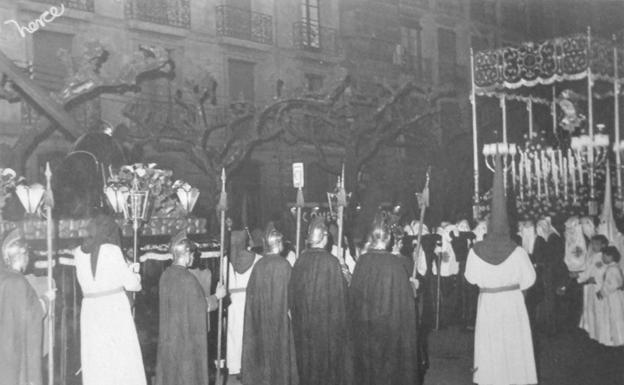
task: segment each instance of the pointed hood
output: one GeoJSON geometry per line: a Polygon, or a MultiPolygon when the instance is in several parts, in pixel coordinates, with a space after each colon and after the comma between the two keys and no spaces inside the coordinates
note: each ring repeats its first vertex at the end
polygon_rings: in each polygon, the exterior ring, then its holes
{"type": "Polygon", "coordinates": [[[511,238],[504,187],[504,175],[501,156],[497,153],[496,158],[496,168],[493,183],[493,190],[491,202],[490,218],[488,225],[488,230],[486,239],[474,245],[474,252],[484,261],[493,265],[498,265],[505,261],[515,249],[517,245],[511,238]]]}
{"type": "Polygon", "coordinates": [[[598,226],[597,233],[605,236],[613,244],[619,236],[619,232],[617,228],[613,214],[612,201],[612,192],[610,176],[610,168],[608,162],[607,163],[605,185],[604,200],[602,210],[600,217],[600,222],[598,226]]]}

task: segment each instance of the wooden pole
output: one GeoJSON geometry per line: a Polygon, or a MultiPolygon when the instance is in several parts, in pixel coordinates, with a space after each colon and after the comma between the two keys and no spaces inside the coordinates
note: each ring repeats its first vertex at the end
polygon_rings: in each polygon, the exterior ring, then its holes
{"type": "Polygon", "coordinates": [[[341,174],[341,178],[339,184],[339,192],[337,202],[338,238],[337,243],[338,253],[338,257],[341,263],[345,263],[344,257],[343,246],[344,219],[344,210],[347,204],[347,195],[345,187],[345,167],[343,162],[341,174]]]}
{"type": "MultiPolygon", "coordinates": [[[[49,162],[47,162],[45,171],[46,181],[46,196],[47,236],[47,264],[48,292],[52,292],[53,288],[53,247],[54,225],[52,217],[53,198],[51,186],[51,180],[52,174],[49,162]]],[[[55,322],[55,301],[51,300],[49,304],[48,313],[48,371],[48,385],[54,385],[54,360],[55,322]]]]}
{"type": "Polygon", "coordinates": [[[301,242],[301,231],[302,213],[302,209],[304,205],[304,201],[302,187],[298,187],[297,191],[296,208],[296,246],[295,255],[298,260],[301,248],[300,244],[301,242]]]}
{"type": "MultiPolygon", "coordinates": [[[[221,180],[222,184],[219,202],[217,209],[220,213],[220,264],[219,268],[220,274],[220,283],[225,282],[224,274],[225,252],[225,224],[226,220],[225,216],[227,208],[226,177],[225,168],[222,169],[221,180]]],[[[222,363],[222,339],[223,317],[223,300],[219,298],[218,305],[218,338],[217,345],[216,384],[218,385],[222,385],[221,372],[223,366],[222,363]]]]}
{"type": "Polygon", "coordinates": [[[426,208],[430,202],[428,202],[430,175],[430,168],[429,166],[426,175],[426,181],[425,186],[423,190],[419,204],[421,206],[419,226],[417,237],[417,243],[414,256],[414,266],[412,274],[412,278],[416,279],[418,261],[421,245],[424,217],[426,208]]]}

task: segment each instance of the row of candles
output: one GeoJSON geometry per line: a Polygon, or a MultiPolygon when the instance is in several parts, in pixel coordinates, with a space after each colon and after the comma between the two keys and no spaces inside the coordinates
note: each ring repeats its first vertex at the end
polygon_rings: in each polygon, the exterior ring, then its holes
{"type": "MultiPolygon", "coordinates": [[[[609,143],[608,135],[595,135],[593,139],[589,142],[583,137],[574,138],[570,149],[565,150],[548,147],[531,151],[523,151],[512,143],[496,143],[486,144],[483,149],[487,165],[493,172],[496,153],[502,155],[506,174],[510,172],[514,191],[517,189],[519,199],[524,201],[525,195],[531,195],[534,190],[538,197],[562,196],[566,200],[570,195],[575,203],[578,199],[578,189],[585,184],[586,173],[590,172],[590,166],[596,167],[603,163],[606,157],[606,149],[609,143]],[[590,159],[589,152],[590,147],[593,154],[590,159]]],[[[624,142],[613,147],[617,151],[624,149],[624,142]]]]}

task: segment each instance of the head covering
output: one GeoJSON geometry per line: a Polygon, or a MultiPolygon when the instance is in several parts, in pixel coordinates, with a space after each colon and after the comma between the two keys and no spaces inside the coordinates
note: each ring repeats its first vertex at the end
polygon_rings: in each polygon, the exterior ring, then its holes
{"type": "Polygon", "coordinates": [[[379,250],[379,246],[382,245],[384,249],[386,249],[391,239],[391,229],[388,222],[387,216],[384,216],[382,212],[382,215],[378,215],[375,219],[373,223],[372,230],[370,234],[369,239],[370,248],[379,250]]]}
{"type": "Polygon", "coordinates": [[[240,274],[246,272],[253,262],[255,255],[247,250],[248,236],[247,232],[242,230],[236,230],[231,232],[230,255],[230,261],[235,271],[240,274]]]}
{"type": "Polygon", "coordinates": [[[283,241],[283,235],[270,223],[265,233],[264,242],[264,253],[271,253],[276,254],[280,252],[279,248],[283,241]]]}
{"type": "Polygon", "coordinates": [[[22,233],[19,229],[15,229],[10,231],[7,235],[3,241],[1,248],[2,256],[2,260],[7,266],[11,264],[11,250],[14,246],[18,246],[28,247],[23,237],[22,233]]]}
{"type": "Polygon", "coordinates": [[[484,261],[493,265],[498,265],[504,262],[511,254],[516,249],[517,245],[511,238],[507,211],[507,207],[503,180],[504,176],[501,155],[496,155],[496,167],[493,184],[493,191],[491,203],[491,211],[488,227],[487,238],[484,240],[475,244],[474,249],[475,253],[484,261]]]}
{"type": "Polygon", "coordinates": [[[326,223],[325,225],[324,217],[320,216],[316,216],[309,225],[308,230],[307,240],[310,245],[317,245],[322,242],[324,238],[328,236],[328,229],[326,223]]]}
{"type": "Polygon", "coordinates": [[[101,244],[112,244],[120,247],[121,243],[120,228],[113,218],[107,215],[99,214],[89,222],[89,234],[85,240],[82,247],[84,252],[91,255],[91,267],[93,276],[95,279],[97,268],[97,264],[99,256],[99,252],[101,244]]]}

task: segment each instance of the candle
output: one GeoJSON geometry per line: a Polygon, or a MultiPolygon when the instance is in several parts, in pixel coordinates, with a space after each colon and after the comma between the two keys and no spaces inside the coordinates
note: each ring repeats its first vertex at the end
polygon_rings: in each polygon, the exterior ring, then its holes
{"type": "Polygon", "coordinates": [[[516,185],[516,170],[515,157],[512,153],[511,160],[511,165],[512,183],[512,187],[513,191],[515,191],[516,185]]]}
{"type": "Polygon", "coordinates": [[[574,154],[576,158],[575,161],[575,166],[578,171],[579,175],[579,176],[578,180],[580,185],[584,184],[583,163],[581,154],[577,150],[574,154]]]}
{"type": "Polygon", "coordinates": [[[525,159],[525,155],[524,153],[520,153],[519,170],[519,186],[518,184],[520,199],[522,202],[524,198],[524,171],[525,163],[524,165],[525,159]]]}
{"type": "Polygon", "coordinates": [[[563,158],[562,157],[562,152],[560,149],[559,152],[560,164],[562,168],[561,172],[562,176],[563,184],[564,199],[568,199],[568,191],[567,176],[568,170],[567,163],[567,159],[563,158]]]}
{"type": "Polygon", "coordinates": [[[543,170],[544,186],[544,193],[545,197],[549,197],[548,184],[548,175],[549,171],[548,168],[548,164],[545,151],[543,149],[540,153],[542,170],[543,170]]]}
{"type": "Polygon", "coordinates": [[[572,189],[572,193],[573,201],[576,202],[576,173],[574,157],[571,151],[569,151],[568,156],[570,172],[571,177],[572,189]]]}
{"type": "MultiPolygon", "coordinates": [[[[555,197],[559,197],[559,179],[560,165],[557,161],[558,159],[556,156],[556,154],[554,150],[550,149],[551,163],[552,172],[553,176],[553,180],[555,191],[555,197]]],[[[557,154],[557,155],[561,153],[558,149],[557,154]]]]}
{"type": "Polygon", "coordinates": [[[541,196],[541,173],[540,160],[536,152],[534,159],[535,172],[537,183],[537,197],[540,198],[541,196]]]}
{"type": "Polygon", "coordinates": [[[524,165],[525,169],[525,173],[527,181],[527,194],[531,194],[532,190],[531,169],[530,159],[528,154],[525,154],[524,165]]]}
{"type": "Polygon", "coordinates": [[[222,190],[220,191],[225,191],[226,179],[225,169],[223,167],[222,169],[222,173],[221,177],[222,181],[222,190]]]}

